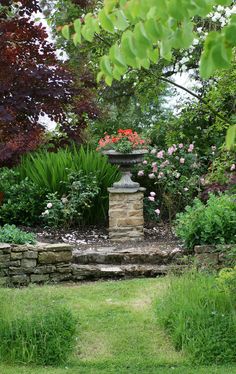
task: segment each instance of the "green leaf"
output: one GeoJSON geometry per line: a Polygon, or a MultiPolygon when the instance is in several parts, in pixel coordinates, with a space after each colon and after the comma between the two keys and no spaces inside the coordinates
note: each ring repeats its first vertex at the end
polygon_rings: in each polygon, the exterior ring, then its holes
{"type": "Polygon", "coordinates": [[[156,49],[150,50],[148,54],[150,59],[153,63],[157,63],[157,62],[159,58],[159,50],[157,47],[156,49]]]}
{"type": "Polygon", "coordinates": [[[116,17],[115,25],[119,30],[124,31],[129,25],[128,21],[127,20],[123,11],[121,10],[116,10],[116,12],[114,13],[116,17]]]}
{"type": "Polygon", "coordinates": [[[104,75],[104,73],[100,71],[97,75],[97,83],[99,83],[103,77],[104,75]]]}
{"type": "Polygon", "coordinates": [[[109,32],[114,33],[114,26],[111,17],[103,10],[102,9],[99,13],[98,17],[102,27],[104,30],[109,32]]]}
{"type": "Polygon", "coordinates": [[[74,22],[74,28],[76,33],[80,34],[81,32],[81,23],[80,19],[76,19],[74,22]]]}
{"type": "Polygon", "coordinates": [[[101,57],[100,64],[100,68],[102,72],[103,72],[105,76],[109,76],[112,77],[112,70],[109,57],[105,55],[106,56],[101,57]]]}
{"type": "Polygon", "coordinates": [[[226,146],[228,150],[233,149],[235,147],[236,143],[236,125],[232,125],[234,126],[230,126],[227,132],[226,139],[226,146]]]}
{"type": "Polygon", "coordinates": [[[146,58],[147,54],[147,49],[148,49],[152,48],[152,44],[148,36],[143,23],[141,22],[137,24],[134,29],[134,36],[136,51],[137,56],[142,59],[146,58]]]}
{"type": "Polygon", "coordinates": [[[128,30],[124,33],[123,33],[121,41],[121,47],[120,45],[122,56],[123,54],[126,63],[131,66],[135,68],[137,67],[136,54],[133,38],[133,35],[131,31],[129,30],[128,30]]]}
{"type": "Polygon", "coordinates": [[[116,44],[112,46],[109,51],[109,55],[111,59],[114,63],[115,64],[121,67],[126,68],[127,68],[127,65],[123,56],[121,52],[121,50],[117,44],[116,44]]]}
{"type": "Polygon", "coordinates": [[[162,24],[153,19],[150,19],[145,22],[145,29],[147,34],[151,41],[155,43],[162,38],[163,34],[163,31],[162,24]]]}
{"type": "Polygon", "coordinates": [[[64,36],[65,39],[69,40],[70,38],[70,30],[68,25],[64,25],[61,31],[63,36],[64,36]]]}
{"type": "Polygon", "coordinates": [[[76,46],[81,43],[81,34],[75,33],[72,38],[75,46],[76,46]]]}
{"type": "Polygon", "coordinates": [[[169,39],[165,39],[161,41],[160,46],[160,53],[161,57],[162,57],[168,61],[170,61],[172,57],[172,53],[171,51],[172,47],[171,40],[169,39]]]}

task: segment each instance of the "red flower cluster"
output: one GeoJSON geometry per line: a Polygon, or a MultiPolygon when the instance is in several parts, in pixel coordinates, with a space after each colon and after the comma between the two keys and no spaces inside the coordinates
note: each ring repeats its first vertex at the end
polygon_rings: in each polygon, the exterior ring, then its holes
{"type": "Polygon", "coordinates": [[[109,135],[105,132],[105,137],[100,139],[99,141],[99,145],[97,149],[97,150],[106,149],[118,149],[120,145],[126,143],[131,149],[136,149],[140,148],[140,146],[144,147],[146,142],[146,141],[139,136],[136,132],[130,129],[119,129],[117,133],[113,135],[109,135]]]}

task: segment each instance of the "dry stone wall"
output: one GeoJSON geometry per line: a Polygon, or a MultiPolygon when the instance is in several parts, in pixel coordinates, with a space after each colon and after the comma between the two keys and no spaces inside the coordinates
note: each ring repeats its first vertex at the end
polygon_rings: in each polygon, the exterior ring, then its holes
{"type": "Polygon", "coordinates": [[[0,243],[0,286],[25,286],[31,283],[55,283],[63,281],[67,281],[71,279],[72,270],[71,269],[72,253],[73,247],[68,244],[58,244],[38,243],[35,245],[13,245],[0,243]]]}

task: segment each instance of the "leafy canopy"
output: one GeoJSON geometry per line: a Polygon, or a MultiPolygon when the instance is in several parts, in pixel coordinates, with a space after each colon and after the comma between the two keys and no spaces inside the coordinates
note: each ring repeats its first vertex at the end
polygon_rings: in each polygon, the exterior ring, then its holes
{"type": "MultiPolygon", "coordinates": [[[[170,61],[173,49],[188,48],[197,36],[194,30],[193,17],[199,17],[203,18],[218,5],[227,6],[232,4],[232,0],[127,0],[104,0],[103,7],[94,15],[90,12],[82,19],[75,19],[73,26],[65,25],[62,30],[63,35],[68,39],[72,37],[75,44],[81,43],[83,39],[91,42],[95,35],[104,31],[117,35],[117,39],[109,49],[109,53],[101,58],[98,80],[104,77],[107,84],[111,85],[113,79],[119,80],[130,67],[138,69],[143,68],[149,68],[151,63],[157,63],[159,56],[170,61]]],[[[209,78],[218,68],[229,68],[232,58],[232,51],[236,44],[236,15],[232,15],[230,23],[220,31],[213,31],[209,33],[206,39],[200,63],[200,73],[203,78],[209,78]]]]}
{"type": "MultiPolygon", "coordinates": [[[[160,58],[171,61],[173,50],[189,48],[193,41],[198,36],[194,29],[194,18],[204,18],[217,6],[232,6],[232,0],[104,0],[102,8],[95,14],[89,13],[82,19],[76,19],[73,23],[62,28],[62,33],[66,39],[72,38],[75,45],[82,43],[83,39],[91,42],[97,34],[109,33],[114,35],[114,41],[106,55],[102,56],[100,63],[100,70],[97,77],[98,81],[104,78],[107,84],[111,85],[114,79],[119,80],[130,68],[139,69],[143,68],[148,69],[152,63],[157,63],[160,58]]],[[[228,24],[219,31],[211,31],[207,35],[200,61],[200,74],[202,78],[209,78],[216,70],[230,67],[233,56],[233,50],[236,46],[236,14],[233,14],[228,24]]],[[[233,145],[236,132],[236,125],[230,128],[227,138],[228,148],[233,145]]]]}

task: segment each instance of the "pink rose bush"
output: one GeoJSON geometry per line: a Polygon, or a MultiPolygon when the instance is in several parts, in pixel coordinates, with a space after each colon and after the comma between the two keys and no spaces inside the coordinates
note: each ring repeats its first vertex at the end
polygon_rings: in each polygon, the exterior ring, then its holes
{"type": "Polygon", "coordinates": [[[139,181],[142,186],[147,188],[146,208],[150,211],[152,209],[152,217],[160,218],[169,218],[174,217],[177,212],[182,210],[199,192],[201,188],[200,178],[208,168],[200,159],[193,143],[189,144],[174,144],[166,149],[159,149],[156,147],[150,150],[148,155],[142,165],[138,166],[137,175],[139,181]]]}

